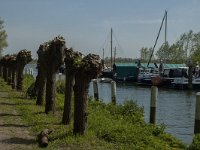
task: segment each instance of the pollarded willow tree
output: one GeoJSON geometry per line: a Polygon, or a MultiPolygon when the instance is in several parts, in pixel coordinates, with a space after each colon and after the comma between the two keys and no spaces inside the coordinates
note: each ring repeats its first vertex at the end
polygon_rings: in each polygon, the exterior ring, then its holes
{"type": "Polygon", "coordinates": [[[44,99],[46,80],[45,72],[46,68],[45,65],[46,67],[45,58],[45,47],[46,43],[41,45],[40,46],[37,52],[38,56],[37,66],[38,72],[36,79],[35,84],[37,91],[37,96],[36,105],[42,105],[44,101],[44,99]]]}
{"type": "Polygon", "coordinates": [[[8,58],[7,63],[7,76],[8,74],[7,81],[10,86],[11,82],[12,75],[11,72],[12,74],[11,69],[11,54],[8,58]]]}
{"type": "Polygon", "coordinates": [[[16,59],[17,55],[16,54],[12,54],[14,55],[11,55],[10,62],[11,75],[11,79],[12,89],[15,89],[16,87],[16,59]]]}
{"type": "Polygon", "coordinates": [[[68,49],[66,47],[65,52],[65,68],[66,66],[65,73],[66,77],[65,82],[65,94],[64,109],[62,121],[63,124],[69,124],[71,119],[71,104],[72,100],[73,88],[75,81],[75,75],[81,63],[82,58],[82,54],[79,52],[74,52],[72,48],[68,49]]]}
{"type": "Polygon", "coordinates": [[[0,60],[0,75],[2,78],[3,74],[3,63],[1,58],[0,60]]]}
{"type": "Polygon", "coordinates": [[[95,78],[100,74],[102,67],[100,59],[101,58],[97,55],[93,54],[89,54],[82,59],[82,60],[75,76],[74,95],[74,128],[73,130],[74,134],[84,134],[86,126],[87,120],[87,104],[88,94],[89,84],[91,80],[91,79],[95,78]]]}
{"type": "Polygon", "coordinates": [[[65,43],[65,39],[61,36],[59,36],[53,39],[53,40],[46,43],[44,45],[40,55],[43,55],[42,59],[45,59],[40,62],[44,62],[44,64],[42,63],[39,65],[45,65],[41,68],[44,69],[45,69],[46,85],[46,100],[45,109],[45,113],[49,113],[51,110],[54,114],[55,112],[55,86],[56,76],[56,72],[63,63],[64,61],[64,49],[66,48],[65,43]]]}
{"type": "Polygon", "coordinates": [[[29,63],[32,59],[31,55],[31,51],[29,51],[25,49],[24,49],[20,51],[19,52],[16,57],[16,61],[17,75],[17,83],[16,87],[17,85],[17,90],[21,91],[22,89],[23,73],[23,72],[25,65],[29,63]]]}
{"type": "Polygon", "coordinates": [[[9,54],[5,55],[2,59],[3,67],[3,77],[6,82],[8,81],[8,62],[10,55],[9,54]]]}

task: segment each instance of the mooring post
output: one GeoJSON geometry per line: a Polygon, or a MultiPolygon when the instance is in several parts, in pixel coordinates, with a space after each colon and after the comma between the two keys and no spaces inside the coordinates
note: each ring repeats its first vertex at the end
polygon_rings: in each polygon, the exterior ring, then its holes
{"type": "Polygon", "coordinates": [[[195,118],[194,133],[195,134],[196,134],[200,133],[200,92],[197,92],[196,95],[196,105],[195,118]]]}
{"type": "Polygon", "coordinates": [[[33,77],[33,68],[31,68],[31,74],[33,77]]]}
{"type": "Polygon", "coordinates": [[[158,92],[158,88],[156,86],[152,86],[151,89],[151,95],[150,110],[150,123],[155,124],[156,122],[156,104],[158,92]]]}
{"type": "Polygon", "coordinates": [[[99,100],[98,86],[98,84],[97,79],[95,79],[93,80],[93,84],[94,96],[95,100],[99,100]]]}
{"type": "Polygon", "coordinates": [[[116,82],[115,81],[111,81],[111,95],[112,103],[115,104],[116,104],[116,82]]]}

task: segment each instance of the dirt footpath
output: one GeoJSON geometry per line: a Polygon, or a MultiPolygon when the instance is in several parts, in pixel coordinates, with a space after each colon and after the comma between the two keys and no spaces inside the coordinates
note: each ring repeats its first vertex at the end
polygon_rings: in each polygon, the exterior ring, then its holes
{"type": "Polygon", "coordinates": [[[24,125],[21,120],[20,115],[16,112],[15,108],[17,104],[11,101],[8,100],[10,100],[9,95],[7,91],[0,91],[0,150],[22,150],[33,149],[37,149],[37,147],[35,141],[35,137],[29,135],[28,128],[28,126],[24,125]]]}

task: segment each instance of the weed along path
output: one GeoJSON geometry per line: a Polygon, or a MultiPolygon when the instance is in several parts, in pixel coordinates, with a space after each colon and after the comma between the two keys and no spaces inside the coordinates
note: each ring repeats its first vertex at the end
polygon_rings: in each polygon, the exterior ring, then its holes
{"type": "Polygon", "coordinates": [[[0,149],[3,150],[22,150],[33,149],[35,141],[35,137],[29,135],[29,133],[27,129],[29,127],[24,124],[23,124],[19,114],[17,113],[16,109],[17,103],[13,101],[9,95],[9,89],[3,89],[1,85],[0,86],[0,149]]]}

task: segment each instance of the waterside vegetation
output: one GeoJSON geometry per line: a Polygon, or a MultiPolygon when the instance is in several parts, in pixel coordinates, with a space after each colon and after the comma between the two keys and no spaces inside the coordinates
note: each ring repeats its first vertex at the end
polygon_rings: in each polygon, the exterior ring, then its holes
{"type": "MultiPolygon", "coordinates": [[[[31,132],[34,136],[38,135],[40,131],[46,128],[54,130],[49,137],[49,149],[61,148],[82,149],[184,149],[187,147],[185,145],[170,135],[164,132],[164,126],[157,126],[145,123],[143,113],[143,108],[137,106],[137,104],[133,101],[127,101],[122,104],[115,105],[111,104],[106,104],[100,101],[95,101],[91,98],[89,98],[88,103],[88,112],[87,110],[88,119],[86,133],[83,135],[73,135],[73,121],[72,119],[69,125],[62,125],[62,116],[64,101],[64,95],[57,92],[56,95],[56,110],[57,110],[55,114],[48,114],[44,113],[44,106],[39,106],[35,105],[35,99],[24,98],[25,94],[20,93],[10,89],[9,93],[11,98],[10,101],[16,102],[16,109],[22,117],[23,122],[28,125],[31,132]]],[[[35,81],[31,76],[26,76],[23,83],[23,91],[25,92],[30,85],[35,81]]],[[[1,78],[1,84],[4,84],[0,88],[9,88],[1,78]]],[[[72,110],[72,116],[74,115],[72,110]]]]}

